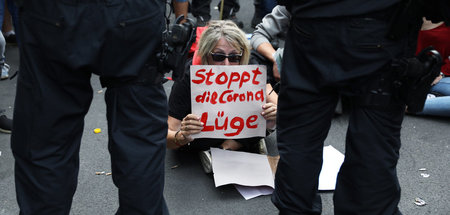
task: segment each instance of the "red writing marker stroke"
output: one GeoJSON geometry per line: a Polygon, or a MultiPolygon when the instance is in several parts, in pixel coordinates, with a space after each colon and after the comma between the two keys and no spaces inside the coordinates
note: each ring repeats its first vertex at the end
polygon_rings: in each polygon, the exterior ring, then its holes
{"type": "Polygon", "coordinates": [[[253,85],[258,85],[261,83],[257,80],[258,76],[262,74],[258,67],[254,70],[252,70],[252,74],[246,71],[241,72],[243,73],[236,72],[232,72],[228,75],[226,72],[222,72],[213,77],[217,73],[212,72],[211,68],[207,73],[205,69],[200,69],[196,71],[193,79],[192,80],[192,84],[203,84],[210,85],[214,84],[221,85],[226,85],[229,90],[233,83],[238,83],[239,90],[246,82],[253,85]]]}
{"type": "Polygon", "coordinates": [[[222,92],[218,92],[214,91],[213,92],[207,91],[203,92],[203,93],[196,96],[195,97],[195,102],[200,103],[207,103],[216,104],[220,103],[221,104],[241,102],[248,102],[259,101],[264,102],[264,93],[263,88],[255,92],[253,91],[249,91],[241,93],[236,93],[232,90],[226,90],[222,92]]]}
{"type": "MultiPolygon", "coordinates": [[[[208,120],[208,114],[209,113],[206,112],[202,113],[200,121],[204,123],[204,127],[202,131],[203,132],[211,132],[217,130],[223,130],[226,132],[228,131],[229,127],[232,131],[228,132],[229,133],[224,133],[225,136],[230,137],[236,136],[240,134],[244,128],[250,129],[254,129],[258,128],[258,124],[254,122],[256,122],[258,118],[258,116],[256,115],[252,115],[248,117],[248,118],[244,120],[243,118],[238,116],[234,117],[233,117],[230,121],[228,116],[226,116],[224,120],[222,125],[219,125],[219,119],[217,118],[213,119],[214,124],[213,125],[209,125],[207,124],[208,120]]],[[[223,111],[219,111],[218,115],[217,116],[221,119],[224,115],[223,111]]]]}

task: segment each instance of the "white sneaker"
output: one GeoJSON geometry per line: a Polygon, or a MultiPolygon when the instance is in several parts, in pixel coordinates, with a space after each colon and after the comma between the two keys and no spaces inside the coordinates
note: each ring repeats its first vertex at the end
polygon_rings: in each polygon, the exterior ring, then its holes
{"type": "Polygon", "coordinates": [[[207,173],[207,174],[212,172],[212,158],[210,150],[206,150],[208,151],[200,151],[199,154],[200,160],[205,173],[207,173]]]}
{"type": "Polygon", "coordinates": [[[0,79],[3,80],[8,78],[9,76],[9,72],[10,66],[7,64],[5,62],[3,66],[0,65],[1,69],[1,77],[0,79]]]}
{"type": "Polygon", "coordinates": [[[268,153],[268,152],[265,140],[263,139],[265,138],[261,138],[257,144],[258,144],[258,150],[259,154],[267,155],[268,153]]]}

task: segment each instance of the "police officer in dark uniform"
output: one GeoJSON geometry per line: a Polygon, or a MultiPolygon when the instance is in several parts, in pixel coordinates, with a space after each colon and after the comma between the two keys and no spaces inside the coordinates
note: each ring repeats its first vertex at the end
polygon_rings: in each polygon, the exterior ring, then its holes
{"type": "Polygon", "coordinates": [[[167,214],[167,208],[163,196],[164,176],[165,139],[167,131],[167,100],[161,81],[163,75],[158,71],[156,54],[161,44],[164,26],[164,1],[156,0],[39,0],[24,0],[20,2],[20,68],[15,105],[13,131],[11,144],[15,160],[15,182],[20,214],[69,214],[73,196],[76,190],[79,167],[79,151],[85,116],[89,109],[93,95],[90,81],[92,73],[99,75],[102,85],[107,88],[105,99],[107,110],[108,131],[109,139],[108,146],[111,156],[113,181],[119,192],[119,207],[116,214],[167,214]]]}
{"type": "Polygon", "coordinates": [[[349,98],[351,105],[346,141],[345,160],[339,172],[334,197],[334,212],[339,215],[362,214],[392,215],[399,214],[400,187],[397,178],[396,167],[399,157],[401,125],[405,108],[404,102],[395,98],[396,90],[392,85],[391,61],[395,58],[399,58],[414,54],[410,38],[407,34],[395,40],[388,39],[389,19],[393,14],[400,0],[373,0],[369,1],[347,0],[330,0],[326,1],[288,1],[287,5],[293,17],[286,40],[278,106],[278,140],[280,157],[275,180],[275,191],[271,199],[282,214],[321,214],[321,203],[318,194],[318,178],[322,164],[323,146],[329,130],[337,101],[341,93],[349,98]]]}

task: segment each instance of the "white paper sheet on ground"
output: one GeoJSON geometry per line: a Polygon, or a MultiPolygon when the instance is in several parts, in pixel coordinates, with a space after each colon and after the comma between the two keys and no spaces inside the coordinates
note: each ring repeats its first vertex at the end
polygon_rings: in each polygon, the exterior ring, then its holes
{"type": "Polygon", "coordinates": [[[261,186],[253,187],[238,185],[234,185],[240,194],[247,200],[263,195],[269,195],[273,193],[274,189],[268,186],[261,186]]]}
{"type": "Polygon", "coordinates": [[[334,146],[328,145],[330,146],[325,146],[323,152],[323,162],[322,169],[319,176],[319,190],[334,190],[335,188],[337,175],[342,164],[344,160],[344,155],[333,147],[334,146]]]}
{"type": "Polygon", "coordinates": [[[224,150],[216,148],[211,148],[212,162],[212,167],[214,175],[215,186],[217,187],[228,184],[235,184],[247,186],[268,186],[274,189],[274,182],[271,169],[266,155],[263,155],[252,153],[233,151],[224,150]]]}

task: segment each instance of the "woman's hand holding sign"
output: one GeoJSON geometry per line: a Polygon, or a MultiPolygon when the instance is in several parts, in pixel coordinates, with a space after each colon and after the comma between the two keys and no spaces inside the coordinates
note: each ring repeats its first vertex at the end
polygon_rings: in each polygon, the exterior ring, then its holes
{"type": "Polygon", "coordinates": [[[181,122],[181,133],[189,142],[193,141],[193,137],[192,139],[191,135],[194,134],[200,133],[203,128],[203,123],[201,122],[199,117],[193,114],[188,114],[181,122]]]}
{"type": "Polygon", "coordinates": [[[260,114],[268,121],[276,121],[277,105],[272,103],[267,103],[262,106],[263,112],[260,114]]]}
{"type": "Polygon", "coordinates": [[[199,133],[203,128],[203,124],[197,116],[193,114],[189,114],[181,120],[179,120],[170,116],[168,118],[168,126],[167,147],[173,149],[181,147],[193,141],[195,139],[190,135],[199,133]]]}
{"type": "Polygon", "coordinates": [[[275,128],[276,122],[277,109],[277,105],[273,103],[270,102],[265,104],[262,107],[263,111],[261,114],[267,121],[266,128],[270,131],[271,131],[275,128]]]}

